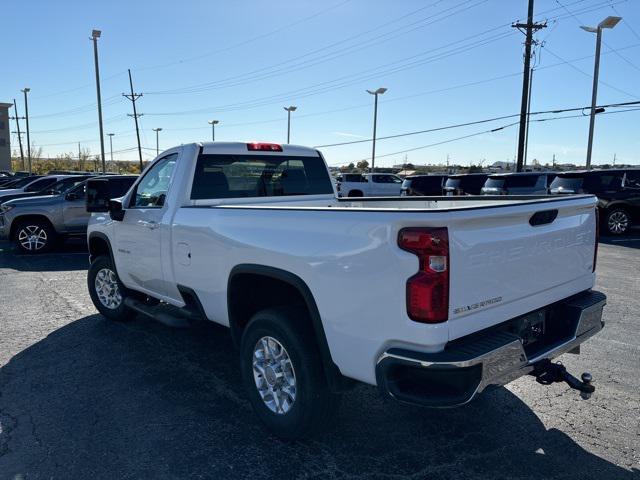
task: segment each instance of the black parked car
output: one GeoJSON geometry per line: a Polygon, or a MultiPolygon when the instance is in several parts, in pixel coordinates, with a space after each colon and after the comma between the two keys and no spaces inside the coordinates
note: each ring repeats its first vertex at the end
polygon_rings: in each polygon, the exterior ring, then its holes
{"type": "Polygon", "coordinates": [[[566,172],[558,173],[550,187],[550,194],[566,194],[589,193],[597,196],[601,222],[604,231],[613,235],[620,235],[626,233],[632,225],[640,223],[640,169],[608,169],[606,170],[595,170],[566,172]]]}
{"type": "Polygon", "coordinates": [[[443,193],[448,196],[457,195],[480,195],[483,186],[488,176],[487,174],[479,173],[474,173],[472,174],[464,174],[450,175],[446,181],[443,189],[443,193]]]}
{"type": "Polygon", "coordinates": [[[549,185],[555,176],[553,173],[541,172],[523,172],[519,173],[509,173],[491,174],[487,179],[481,191],[482,195],[544,195],[548,194],[549,185]]]}
{"type": "Polygon", "coordinates": [[[402,185],[401,192],[401,196],[441,196],[443,193],[443,187],[448,175],[416,175],[412,176],[406,177],[402,185]]]}

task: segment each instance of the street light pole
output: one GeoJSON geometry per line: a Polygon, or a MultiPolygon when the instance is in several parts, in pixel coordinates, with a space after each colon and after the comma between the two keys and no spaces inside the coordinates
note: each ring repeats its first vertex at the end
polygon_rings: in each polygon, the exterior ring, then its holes
{"type": "Polygon", "coordinates": [[[158,157],[159,153],[159,132],[162,131],[162,128],[155,128],[151,129],[156,133],[156,154],[158,157]]]}
{"type": "Polygon", "coordinates": [[[387,90],[387,88],[381,87],[374,91],[367,90],[368,93],[374,95],[374,108],[373,131],[372,158],[371,167],[371,172],[374,172],[375,164],[375,155],[376,141],[377,119],[378,96],[384,94],[387,90]]]}
{"type": "Polygon", "coordinates": [[[291,122],[291,112],[296,111],[297,107],[292,105],[292,106],[287,107],[283,107],[285,111],[287,111],[288,115],[287,128],[287,144],[290,144],[290,140],[291,122]]]}
{"type": "Polygon", "coordinates": [[[28,104],[27,95],[31,88],[25,88],[21,90],[24,94],[25,106],[26,132],[27,138],[27,151],[28,165],[28,169],[30,176],[32,173],[31,149],[30,146],[30,134],[29,121],[28,104]]]}
{"type": "Polygon", "coordinates": [[[92,30],[92,37],[89,39],[93,41],[95,72],[96,80],[97,99],[99,123],[102,168],[103,174],[106,173],[106,168],[104,148],[104,141],[101,98],[100,81],[99,71],[98,54],[97,40],[101,35],[101,30],[92,30]]]}
{"type": "Polygon", "coordinates": [[[597,96],[597,92],[599,75],[600,57],[602,37],[602,32],[603,28],[613,28],[621,19],[621,17],[611,16],[606,18],[596,27],[581,26],[582,29],[591,33],[596,33],[596,46],[592,93],[588,141],[586,161],[586,168],[591,169],[592,150],[595,121],[597,96]]]}
{"type": "Polygon", "coordinates": [[[113,164],[113,148],[112,139],[115,134],[113,133],[108,133],[107,135],[109,136],[110,144],[110,160],[113,164]]]}
{"type": "Polygon", "coordinates": [[[219,121],[217,120],[211,120],[208,122],[212,127],[212,141],[215,142],[215,125],[219,123],[219,121]]]}

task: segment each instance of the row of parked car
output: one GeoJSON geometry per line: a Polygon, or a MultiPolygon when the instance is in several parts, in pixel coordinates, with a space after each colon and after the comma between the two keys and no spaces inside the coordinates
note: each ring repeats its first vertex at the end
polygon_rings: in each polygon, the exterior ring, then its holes
{"type": "MultiPolygon", "coordinates": [[[[88,179],[99,177],[99,175],[82,173],[69,173],[48,175],[0,175],[0,239],[7,239],[15,243],[16,247],[24,253],[40,253],[50,250],[56,243],[68,237],[86,235],[90,214],[86,211],[85,200],[85,187],[88,179]]],[[[138,176],[132,175],[110,175],[108,184],[113,198],[123,196],[138,176]]]]}
{"type": "Polygon", "coordinates": [[[463,195],[536,195],[593,194],[598,197],[603,229],[610,234],[619,235],[627,233],[632,226],[640,223],[640,169],[605,169],[562,172],[533,172],[488,174],[482,173],[447,175],[443,174],[421,175],[410,176],[403,179],[396,175],[384,173],[354,174],[344,174],[336,179],[339,196],[352,197],[375,196],[440,196],[463,195]]]}

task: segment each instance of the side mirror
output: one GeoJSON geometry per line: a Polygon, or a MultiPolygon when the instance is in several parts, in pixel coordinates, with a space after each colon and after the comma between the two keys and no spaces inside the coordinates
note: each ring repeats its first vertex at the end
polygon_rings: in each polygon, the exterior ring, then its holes
{"type": "Polygon", "coordinates": [[[115,221],[122,221],[125,215],[125,211],[123,208],[121,200],[117,199],[108,201],[109,213],[111,219],[115,221]]]}
{"type": "Polygon", "coordinates": [[[65,200],[69,201],[73,201],[78,199],[79,198],[78,194],[74,192],[70,192],[65,195],[65,200]]]}
{"type": "Polygon", "coordinates": [[[105,212],[109,211],[109,206],[110,194],[108,182],[106,179],[89,179],[86,184],[86,208],[87,212],[105,212]]]}

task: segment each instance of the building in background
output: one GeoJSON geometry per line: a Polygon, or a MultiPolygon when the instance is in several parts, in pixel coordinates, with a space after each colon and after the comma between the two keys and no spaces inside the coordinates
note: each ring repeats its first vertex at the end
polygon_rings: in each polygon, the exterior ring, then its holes
{"type": "Polygon", "coordinates": [[[11,160],[10,137],[9,108],[13,107],[13,103],[0,103],[0,170],[11,170],[11,160]]]}

